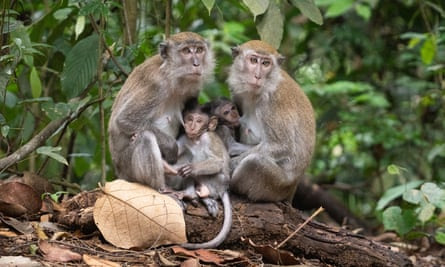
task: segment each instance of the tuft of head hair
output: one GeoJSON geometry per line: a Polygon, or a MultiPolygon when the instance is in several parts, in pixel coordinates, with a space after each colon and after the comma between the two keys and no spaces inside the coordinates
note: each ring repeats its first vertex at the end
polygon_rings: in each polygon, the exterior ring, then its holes
{"type": "Polygon", "coordinates": [[[190,43],[199,41],[201,42],[205,42],[205,39],[200,35],[196,33],[192,32],[180,32],[170,36],[168,39],[176,43],[190,43]]]}
{"type": "Polygon", "coordinates": [[[274,47],[267,43],[263,41],[259,40],[250,40],[241,45],[240,48],[244,50],[253,50],[259,53],[264,54],[271,54],[277,56],[279,56],[280,55],[276,49],[274,47]]]}

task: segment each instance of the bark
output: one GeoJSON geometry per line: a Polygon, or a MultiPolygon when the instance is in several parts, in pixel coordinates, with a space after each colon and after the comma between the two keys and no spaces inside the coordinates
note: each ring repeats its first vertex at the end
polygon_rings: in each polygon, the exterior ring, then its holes
{"type": "MultiPolygon", "coordinates": [[[[370,239],[364,236],[355,234],[343,229],[334,227],[319,223],[314,220],[305,225],[300,231],[284,244],[283,249],[291,252],[296,256],[319,260],[325,263],[340,266],[412,266],[411,262],[405,254],[393,251],[388,246],[370,239]]],[[[268,245],[275,246],[287,238],[299,225],[305,221],[305,216],[299,211],[284,203],[251,203],[232,195],[233,215],[233,224],[230,234],[221,247],[225,248],[246,250],[249,246],[246,242],[242,242],[241,238],[249,239],[259,245],[268,245]]],[[[95,227],[92,214],[92,206],[99,192],[87,192],[79,195],[64,204],[65,211],[55,216],[56,221],[74,228],[92,231],[95,227]]],[[[221,227],[223,214],[214,219],[208,216],[206,210],[200,206],[196,208],[189,205],[185,218],[189,242],[204,242],[214,237],[221,227]]]]}

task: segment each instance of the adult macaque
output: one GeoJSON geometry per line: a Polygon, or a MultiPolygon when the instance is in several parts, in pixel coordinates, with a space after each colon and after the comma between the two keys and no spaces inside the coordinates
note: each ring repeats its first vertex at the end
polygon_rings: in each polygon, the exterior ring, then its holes
{"type": "Polygon", "coordinates": [[[204,83],[211,77],[214,67],[214,59],[208,43],[199,34],[188,32],[183,32],[174,35],[160,44],[158,54],[146,60],[134,69],[119,92],[114,102],[109,123],[109,145],[113,163],[117,177],[126,180],[145,184],[155,189],[163,189],[165,185],[164,170],[165,165],[163,159],[170,163],[174,163],[177,158],[177,150],[176,139],[181,122],[181,111],[186,100],[197,96],[204,83]]]}
{"type": "Polygon", "coordinates": [[[226,98],[221,98],[210,102],[211,110],[211,114],[218,118],[218,124],[216,132],[220,137],[223,141],[228,151],[230,156],[235,156],[240,154],[248,150],[251,146],[237,142],[236,140],[239,139],[240,133],[240,116],[238,110],[236,106],[233,102],[226,98]]]}
{"type": "Polygon", "coordinates": [[[231,190],[245,195],[250,199],[256,201],[274,201],[291,200],[295,191],[300,178],[309,164],[313,153],[315,141],[315,124],[314,113],[310,102],[297,83],[284,71],[280,67],[283,57],[273,47],[262,41],[252,40],[232,49],[234,60],[229,73],[228,81],[235,103],[240,107],[242,115],[241,143],[252,144],[259,143],[247,151],[232,159],[231,166],[233,171],[230,186],[231,190]]]}
{"type": "Polygon", "coordinates": [[[193,249],[200,248],[211,248],[216,247],[224,241],[230,231],[232,220],[232,214],[231,205],[228,192],[229,180],[229,163],[230,159],[226,149],[222,141],[214,131],[217,124],[217,118],[209,116],[210,108],[208,105],[204,106],[198,106],[193,104],[185,107],[183,119],[184,123],[185,134],[178,139],[180,154],[179,152],[180,161],[187,160],[191,162],[182,165],[177,170],[178,175],[182,177],[185,188],[184,193],[184,198],[193,199],[200,198],[212,216],[216,217],[219,211],[217,199],[221,199],[224,207],[224,220],[222,228],[219,234],[213,240],[203,243],[191,243],[183,244],[184,247],[193,249]]]}

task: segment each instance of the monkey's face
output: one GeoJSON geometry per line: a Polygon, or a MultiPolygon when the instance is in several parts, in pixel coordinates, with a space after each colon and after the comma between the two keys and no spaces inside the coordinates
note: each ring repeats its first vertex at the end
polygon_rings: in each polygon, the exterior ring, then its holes
{"type": "Polygon", "coordinates": [[[189,112],[184,115],[184,127],[187,137],[193,140],[197,140],[208,128],[209,122],[210,119],[208,115],[203,113],[197,112],[189,112]]]}
{"type": "Polygon", "coordinates": [[[184,77],[188,79],[199,80],[203,74],[206,62],[205,61],[206,57],[207,49],[205,44],[200,42],[196,42],[192,44],[186,43],[178,47],[178,51],[179,57],[181,61],[181,64],[184,68],[184,77]]]}
{"type": "Polygon", "coordinates": [[[238,110],[235,105],[232,104],[232,103],[228,103],[223,105],[218,109],[217,108],[216,112],[220,118],[224,121],[225,124],[231,127],[235,127],[239,126],[240,122],[239,123],[240,116],[238,110]]]}
{"type": "Polygon", "coordinates": [[[267,79],[272,69],[273,65],[273,59],[269,56],[253,52],[249,52],[251,53],[247,53],[244,59],[245,61],[245,69],[247,77],[246,82],[248,86],[254,90],[257,90],[263,87],[265,82],[267,79]]]}

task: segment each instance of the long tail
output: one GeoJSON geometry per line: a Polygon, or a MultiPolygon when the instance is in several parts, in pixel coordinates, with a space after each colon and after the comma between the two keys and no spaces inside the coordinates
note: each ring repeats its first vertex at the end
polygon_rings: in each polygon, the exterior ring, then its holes
{"type": "Polygon", "coordinates": [[[225,192],[222,197],[222,201],[224,210],[224,216],[223,225],[220,231],[216,237],[211,240],[207,242],[201,243],[186,243],[180,245],[183,247],[189,249],[213,248],[215,248],[219,246],[227,237],[231,229],[232,223],[232,209],[230,200],[228,192],[225,192]]]}

